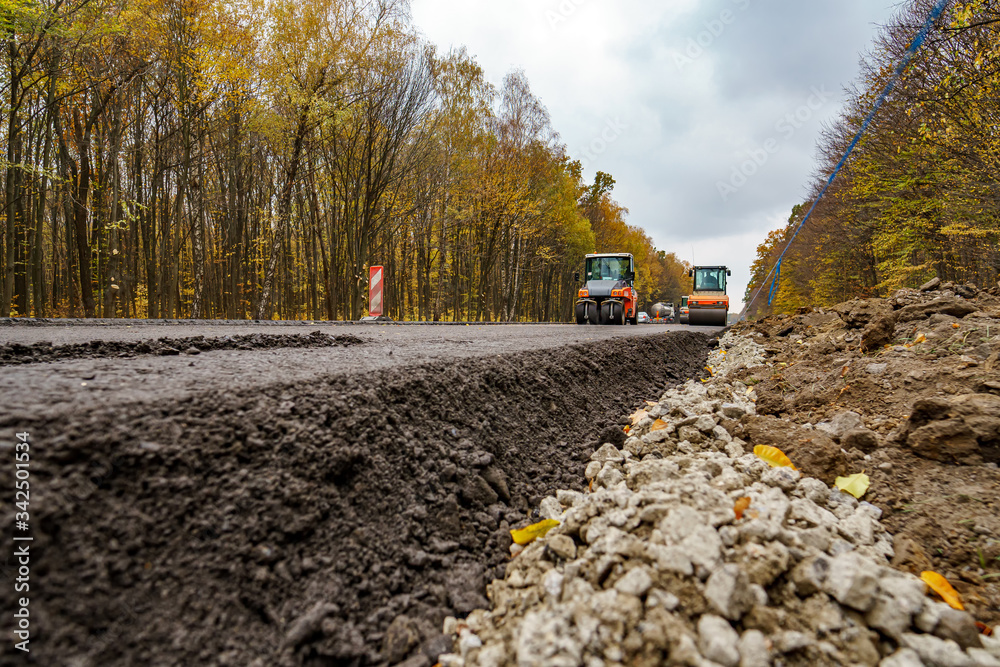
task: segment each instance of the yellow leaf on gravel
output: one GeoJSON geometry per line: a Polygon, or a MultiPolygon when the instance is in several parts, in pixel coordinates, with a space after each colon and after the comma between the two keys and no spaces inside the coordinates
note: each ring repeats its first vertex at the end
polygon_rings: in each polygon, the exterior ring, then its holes
{"type": "Polygon", "coordinates": [[[665,430],[669,428],[669,424],[661,419],[657,419],[653,424],[651,428],[652,432],[658,431],[665,430]]]}
{"type": "Polygon", "coordinates": [[[779,449],[769,446],[759,445],[754,448],[754,454],[766,462],[772,467],[788,467],[797,470],[787,455],[779,449]]]}
{"type": "Polygon", "coordinates": [[[920,344],[924,342],[926,342],[927,339],[925,334],[922,333],[917,336],[913,343],[915,345],[920,344]]]}
{"type": "Polygon", "coordinates": [[[637,425],[637,424],[648,416],[648,412],[644,409],[640,409],[631,415],[630,418],[633,426],[637,425]]]}
{"type": "Polygon", "coordinates": [[[866,474],[862,473],[846,477],[838,477],[835,482],[835,486],[841,490],[852,495],[859,500],[867,491],[870,487],[870,479],[866,474]]]}
{"type": "Polygon", "coordinates": [[[951,607],[958,610],[965,610],[958,593],[945,577],[933,571],[925,571],[921,573],[921,579],[951,607]]]}
{"type": "Polygon", "coordinates": [[[510,530],[513,542],[521,546],[529,544],[535,540],[544,536],[552,529],[561,523],[556,520],[548,519],[521,529],[510,530]]]}

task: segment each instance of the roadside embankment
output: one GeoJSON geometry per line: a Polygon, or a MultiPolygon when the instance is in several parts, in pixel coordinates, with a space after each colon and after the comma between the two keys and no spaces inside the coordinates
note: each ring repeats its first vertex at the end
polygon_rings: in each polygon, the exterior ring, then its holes
{"type": "MultiPolygon", "coordinates": [[[[443,626],[454,637],[453,654],[440,658],[445,667],[505,665],[810,665],[1000,665],[1000,639],[983,634],[1000,621],[1000,535],[999,408],[1000,298],[972,287],[930,284],[923,291],[905,290],[890,300],[871,300],[740,326],[726,335],[708,361],[713,377],[670,390],[632,415],[633,426],[625,443],[605,443],[590,457],[588,493],[563,489],[540,501],[538,517],[561,522],[546,535],[516,553],[503,578],[489,585],[490,606],[443,626]],[[933,569],[955,585],[966,610],[954,609],[930,591],[919,574],[933,569]],[[837,478],[866,473],[870,487],[857,498],[833,486],[837,478]],[[779,448],[797,468],[772,467],[753,451],[757,445],[779,448]]],[[[407,664],[420,667],[424,659],[417,654],[407,664]]],[[[781,462],[773,451],[760,454],[781,462]]]]}

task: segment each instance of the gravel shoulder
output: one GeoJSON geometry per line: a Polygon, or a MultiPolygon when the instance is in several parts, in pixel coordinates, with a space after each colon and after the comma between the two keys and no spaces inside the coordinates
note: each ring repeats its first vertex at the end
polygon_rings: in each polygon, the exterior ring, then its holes
{"type": "MultiPolygon", "coordinates": [[[[454,652],[434,658],[444,667],[519,665],[671,665],[743,667],[830,665],[995,667],[1000,664],[1000,569],[997,512],[1000,489],[1000,385],[995,366],[1000,355],[999,293],[936,282],[921,291],[903,290],[890,300],[867,300],[734,327],[708,356],[709,377],[667,390],[656,401],[634,402],[625,440],[604,442],[587,465],[588,493],[564,487],[538,504],[547,534],[511,548],[513,561],[488,588],[490,605],[444,623],[454,652]],[[837,487],[849,477],[858,481],[849,494],[837,487]]],[[[407,665],[431,664],[417,655],[407,665]]]]}

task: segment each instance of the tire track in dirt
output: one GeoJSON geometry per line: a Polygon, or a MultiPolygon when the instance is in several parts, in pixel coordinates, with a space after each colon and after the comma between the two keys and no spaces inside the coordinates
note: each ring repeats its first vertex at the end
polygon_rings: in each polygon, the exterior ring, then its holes
{"type": "Polygon", "coordinates": [[[366,342],[354,335],[343,335],[333,336],[317,331],[306,335],[279,335],[251,334],[210,338],[199,336],[178,338],[162,337],[153,340],[133,342],[95,339],[87,343],[59,345],[43,342],[30,344],[12,343],[0,346],[0,366],[50,362],[80,359],[97,359],[113,357],[128,358],[147,355],[168,356],[226,350],[255,350],[289,348],[299,349],[357,345],[366,342]]]}

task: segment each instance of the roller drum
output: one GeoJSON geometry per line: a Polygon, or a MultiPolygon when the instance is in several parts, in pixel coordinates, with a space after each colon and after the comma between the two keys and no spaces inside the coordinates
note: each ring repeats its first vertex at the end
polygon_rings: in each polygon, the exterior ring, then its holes
{"type": "Polygon", "coordinates": [[[695,326],[726,326],[728,319],[728,309],[718,308],[720,309],[699,309],[691,308],[689,311],[689,324],[695,326]]]}

